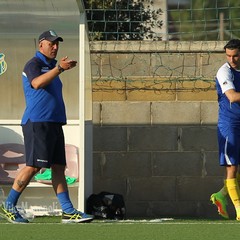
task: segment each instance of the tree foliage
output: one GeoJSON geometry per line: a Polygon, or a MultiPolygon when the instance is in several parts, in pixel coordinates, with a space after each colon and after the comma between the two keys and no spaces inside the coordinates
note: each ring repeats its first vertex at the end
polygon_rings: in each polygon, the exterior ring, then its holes
{"type": "Polygon", "coordinates": [[[144,40],[142,39],[160,40],[160,37],[156,34],[155,30],[160,29],[163,24],[159,17],[162,13],[162,9],[153,9],[153,0],[88,0],[84,0],[85,7],[87,15],[88,24],[91,40],[144,40]]]}

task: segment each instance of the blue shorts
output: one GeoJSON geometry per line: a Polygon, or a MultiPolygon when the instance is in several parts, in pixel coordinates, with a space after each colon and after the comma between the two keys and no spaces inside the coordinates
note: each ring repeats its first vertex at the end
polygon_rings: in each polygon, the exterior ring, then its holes
{"type": "Polygon", "coordinates": [[[31,122],[29,119],[26,124],[22,126],[25,147],[26,165],[41,168],[50,168],[52,164],[66,165],[65,147],[65,143],[62,125],[58,123],[44,122],[31,122]]]}
{"type": "Polygon", "coordinates": [[[234,165],[236,166],[240,164],[240,126],[223,125],[219,125],[221,126],[218,126],[218,136],[219,156],[219,162],[221,166],[229,166],[234,165]]]}

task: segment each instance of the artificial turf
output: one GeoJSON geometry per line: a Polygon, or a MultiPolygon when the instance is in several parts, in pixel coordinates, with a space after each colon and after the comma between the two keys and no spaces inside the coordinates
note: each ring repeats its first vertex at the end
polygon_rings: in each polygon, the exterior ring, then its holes
{"type": "Polygon", "coordinates": [[[47,217],[36,218],[29,224],[10,224],[3,220],[0,221],[0,239],[18,240],[21,239],[28,240],[32,239],[37,240],[52,239],[56,239],[60,240],[65,239],[69,240],[73,239],[102,240],[162,240],[210,240],[215,239],[219,240],[224,239],[238,239],[240,231],[240,223],[235,220],[213,220],[191,219],[165,219],[134,221],[136,220],[116,221],[103,221],[95,220],[91,223],[71,224],[60,224],[60,218],[58,217],[51,218],[47,217]]]}

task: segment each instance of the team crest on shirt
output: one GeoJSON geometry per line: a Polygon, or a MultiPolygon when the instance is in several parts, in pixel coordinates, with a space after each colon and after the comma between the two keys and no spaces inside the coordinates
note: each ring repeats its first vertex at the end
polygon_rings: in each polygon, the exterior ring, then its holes
{"type": "Polygon", "coordinates": [[[6,72],[7,68],[7,64],[5,60],[5,55],[2,53],[0,53],[0,75],[1,75],[6,72]]]}

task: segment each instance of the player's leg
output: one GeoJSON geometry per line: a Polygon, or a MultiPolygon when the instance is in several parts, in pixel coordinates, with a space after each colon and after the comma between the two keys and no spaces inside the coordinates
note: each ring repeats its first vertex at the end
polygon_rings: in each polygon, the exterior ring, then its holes
{"type": "Polygon", "coordinates": [[[79,211],[74,208],[69,196],[68,187],[66,182],[65,173],[66,160],[65,149],[64,134],[63,136],[62,126],[58,126],[57,124],[53,130],[58,137],[57,138],[54,149],[53,156],[52,154],[53,159],[52,166],[51,165],[52,171],[52,182],[54,190],[59,201],[63,212],[62,215],[62,222],[65,223],[72,223],[89,222],[93,220],[93,216],[84,213],[79,211]]]}
{"type": "Polygon", "coordinates": [[[240,130],[236,127],[227,126],[226,130],[227,134],[222,139],[223,144],[222,145],[220,157],[220,165],[226,167],[226,185],[228,193],[235,208],[236,212],[236,219],[240,221],[240,193],[239,184],[237,178],[238,167],[239,163],[240,149],[240,130]]]}
{"type": "MultiPolygon", "coordinates": [[[[217,192],[212,194],[210,198],[211,202],[215,205],[217,206],[218,212],[221,216],[227,219],[229,218],[227,211],[227,207],[228,203],[227,200],[228,192],[226,184],[226,180],[224,180],[224,184],[222,188],[217,192]]],[[[238,172],[236,177],[237,179],[238,184],[240,187],[240,174],[239,172],[240,170],[238,165],[238,172]]]]}
{"type": "Polygon", "coordinates": [[[18,200],[21,195],[21,194],[32,178],[39,170],[39,169],[32,167],[27,166],[22,169],[21,170],[15,179],[12,188],[9,193],[4,203],[0,208],[0,215],[10,222],[15,223],[27,223],[28,221],[29,220],[23,218],[18,212],[16,207],[18,200]]]}
{"type": "Polygon", "coordinates": [[[238,181],[236,177],[238,168],[237,166],[228,166],[226,167],[227,175],[226,184],[228,191],[230,197],[235,208],[236,212],[236,219],[239,220],[240,220],[240,191],[238,181]]]}
{"type": "Polygon", "coordinates": [[[74,211],[75,210],[69,196],[68,189],[65,177],[64,171],[65,171],[65,165],[53,164],[51,168],[52,170],[52,182],[53,188],[60,203],[61,207],[63,211],[69,213],[74,211]]]}
{"type": "MultiPolygon", "coordinates": [[[[215,205],[216,205],[218,212],[221,216],[227,219],[229,218],[229,216],[227,210],[227,196],[228,192],[226,184],[226,182],[224,179],[224,184],[222,188],[217,192],[212,194],[210,197],[211,202],[215,205]]],[[[225,165],[225,157],[224,152],[225,154],[225,148],[226,138],[223,136],[227,134],[222,133],[224,132],[224,129],[221,129],[219,126],[218,128],[218,139],[219,155],[219,159],[220,165],[225,165]]]]}

